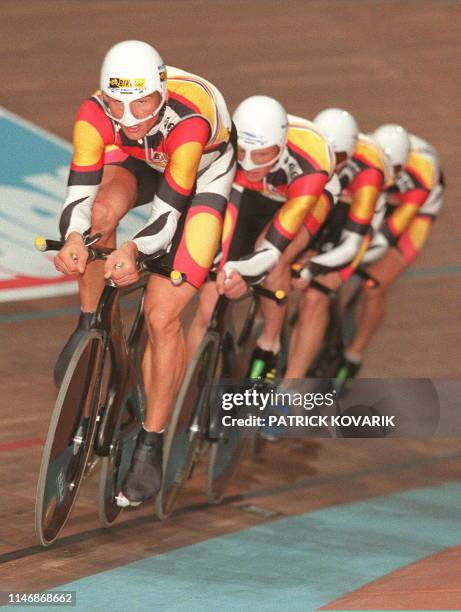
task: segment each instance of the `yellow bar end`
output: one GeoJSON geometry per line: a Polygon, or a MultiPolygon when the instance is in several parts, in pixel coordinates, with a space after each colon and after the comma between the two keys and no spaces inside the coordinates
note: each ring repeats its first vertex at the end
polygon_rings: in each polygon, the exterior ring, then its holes
{"type": "Polygon", "coordinates": [[[35,239],[35,248],[40,251],[46,251],[47,246],[46,243],[46,239],[42,236],[37,236],[35,239]]]}

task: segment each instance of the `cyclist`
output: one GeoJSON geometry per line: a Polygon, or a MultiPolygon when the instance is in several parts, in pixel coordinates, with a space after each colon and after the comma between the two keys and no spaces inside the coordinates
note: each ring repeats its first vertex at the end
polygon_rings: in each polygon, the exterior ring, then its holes
{"type": "Polygon", "coordinates": [[[180,319],[181,312],[203,282],[219,246],[223,217],[235,170],[236,152],[231,120],[221,93],[205,79],[175,68],[166,67],[157,51],[145,42],[129,40],[118,43],[109,50],[102,64],[100,90],[84,102],[79,109],[73,131],[74,150],[70,172],[68,189],[60,220],[60,230],[65,243],[55,259],[56,269],[78,277],[82,312],[77,328],[66,345],[57,363],[55,374],[59,383],[74,348],[91,321],[106,277],[123,287],[137,280],[136,258],[138,254],[152,254],[165,250],[164,263],[187,274],[187,283],[175,288],[168,279],[154,275],[149,278],[145,301],[145,312],[149,341],[143,361],[143,371],[147,400],[146,418],[138,440],[131,467],[122,489],[125,499],[121,502],[135,505],[156,494],[161,482],[162,432],[168,423],[172,400],[184,371],[185,351],[180,319]],[[148,202],[152,204],[151,215],[145,226],[130,240],[113,252],[105,262],[95,262],[86,267],[88,253],[83,242],[84,235],[101,233],[100,245],[114,247],[116,225],[131,208],[148,202]]]}
{"type": "MultiPolygon", "coordinates": [[[[329,183],[334,171],[333,153],[326,139],[310,121],[288,114],[279,102],[269,96],[251,96],[240,103],[233,116],[238,134],[238,167],[226,213],[220,264],[230,274],[235,270],[256,280],[272,269],[265,284],[271,289],[289,288],[290,282],[288,263],[291,259],[291,243],[308,212],[320,201],[324,207],[329,208],[334,198],[332,191],[339,189],[339,182],[329,183]]],[[[216,289],[213,283],[207,283],[202,291],[199,309],[191,327],[189,338],[189,355],[193,352],[203,335],[217,297],[216,289]]],[[[261,307],[267,323],[278,315],[278,307],[268,300],[261,300],[261,307]]],[[[238,274],[233,274],[234,292],[227,291],[230,297],[237,297],[246,287],[245,283],[237,284],[238,274]]],[[[262,336],[255,356],[265,356],[272,346],[266,346],[262,336]]],[[[217,280],[218,291],[223,292],[225,285],[225,274],[221,272],[217,280]]]]}
{"type": "MultiPolygon", "coordinates": [[[[367,145],[361,144],[359,150],[362,155],[355,174],[362,174],[352,188],[356,193],[352,204],[335,204],[340,188],[333,198],[321,198],[306,217],[303,226],[290,247],[289,255],[291,259],[305,249],[314,246],[320,253],[311,259],[309,266],[303,270],[303,289],[311,279],[309,289],[302,297],[300,305],[300,322],[295,330],[294,341],[289,357],[288,368],[299,369],[292,377],[303,377],[309,358],[309,351],[315,354],[323,336],[327,321],[328,307],[328,297],[352,272],[364,245],[384,169],[380,172],[374,169],[375,159],[370,151],[366,157],[367,145]],[[321,241],[316,245],[310,240],[326,227],[327,231],[321,232],[321,241]],[[322,246],[328,247],[328,253],[322,253],[322,246]],[[312,280],[312,276],[321,277],[320,281],[312,280]],[[378,183],[378,190],[373,186],[378,183]]],[[[342,109],[330,108],[321,112],[313,121],[316,129],[321,131],[329,143],[335,156],[335,177],[339,187],[338,176],[342,176],[351,163],[349,159],[357,144],[358,132],[357,123],[350,113],[342,109]]],[[[254,367],[251,376],[259,375],[271,378],[275,377],[278,351],[280,346],[280,336],[283,320],[283,312],[274,308],[266,315],[264,330],[258,341],[259,346],[267,350],[254,353],[254,367]]],[[[225,264],[239,269],[240,264],[225,264]]]]}
{"type": "Polygon", "coordinates": [[[371,223],[382,217],[384,200],[381,196],[383,189],[391,184],[393,179],[392,169],[384,152],[376,142],[367,135],[357,132],[355,142],[351,138],[344,140],[344,127],[337,109],[325,109],[313,120],[325,133],[333,145],[335,152],[347,158],[338,170],[342,189],[340,201],[332,210],[322,227],[313,213],[305,221],[308,236],[313,237],[309,243],[309,249],[315,253],[301,273],[303,280],[296,285],[304,291],[299,302],[299,317],[293,332],[285,375],[286,379],[295,379],[304,377],[320,348],[328,323],[329,301],[342,284],[353,274],[370,242],[371,223]]]}
{"type": "Polygon", "coordinates": [[[374,133],[374,138],[386,152],[397,173],[394,185],[386,191],[387,201],[386,217],[376,233],[364,258],[364,263],[371,263],[366,270],[381,283],[379,287],[374,289],[364,288],[359,313],[359,320],[357,332],[346,352],[337,374],[342,379],[355,376],[361,366],[363,354],[384,317],[386,304],[386,294],[389,287],[412,263],[426,242],[433,223],[440,211],[443,202],[444,180],[437,154],[433,146],[424,140],[412,134],[408,134],[403,127],[393,124],[387,124],[378,128],[374,133]]]}

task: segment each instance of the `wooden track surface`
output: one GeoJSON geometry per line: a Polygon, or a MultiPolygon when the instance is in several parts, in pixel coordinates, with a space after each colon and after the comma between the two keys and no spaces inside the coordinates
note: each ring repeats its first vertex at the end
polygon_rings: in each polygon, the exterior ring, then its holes
{"type": "MultiPolygon", "coordinates": [[[[72,120],[80,101],[97,88],[100,62],[107,48],[118,40],[132,38],[150,41],[160,50],[166,62],[204,76],[220,87],[231,110],[246,96],[262,92],[280,99],[291,113],[310,118],[326,106],[343,106],[355,114],[364,132],[384,122],[398,122],[432,142],[440,152],[448,183],[445,207],[416,266],[427,274],[401,279],[389,296],[389,317],[375,341],[362,374],[369,376],[407,376],[460,377],[459,310],[461,276],[448,271],[461,265],[460,183],[458,179],[459,85],[461,3],[443,0],[378,1],[354,0],[263,0],[78,1],[3,0],[0,4],[0,54],[2,61],[1,105],[64,138],[70,139],[72,120]]],[[[95,481],[84,487],[66,535],[84,533],[80,540],[69,540],[52,550],[38,554],[33,535],[33,502],[40,455],[40,440],[45,434],[54,394],[50,373],[57,353],[74,325],[75,314],[0,325],[1,418],[0,445],[2,496],[0,515],[0,554],[13,553],[0,570],[1,590],[47,587],[149,555],[258,523],[262,519],[238,509],[244,501],[236,499],[220,507],[192,507],[162,525],[149,523],[150,508],[129,515],[115,531],[99,532],[95,510],[95,481]]],[[[248,463],[230,494],[254,493],[254,503],[287,515],[383,493],[459,478],[459,441],[323,441],[315,442],[284,442],[266,451],[259,464],[248,463]],[[266,489],[299,481],[308,483],[292,490],[277,489],[265,496],[266,489]]],[[[0,314],[77,306],[75,297],[0,305],[0,314]]],[[[184,499],[185,507],[203,503],[203,477],[198,475],[184,499]]]]}

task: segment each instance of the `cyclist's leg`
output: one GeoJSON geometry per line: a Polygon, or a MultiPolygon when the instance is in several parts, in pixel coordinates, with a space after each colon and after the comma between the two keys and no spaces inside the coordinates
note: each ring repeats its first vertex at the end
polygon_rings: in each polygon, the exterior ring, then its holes
{"type": "MultiPolygon", "coordinates": [[[[291,285],[290,265],[305,248],[309,242],[310,236],[305,227],[302,227],[295,238],[283,253],[278,264],[270,273],[264,283],[265,287],[273,291],[281,289],[288,293],[291,285]]],[[[280,349],[280,340],[285,312],[285,308],[278,305],[273,300],[261,299],[261,310],[263,315],[264,323],[263,331],[258,341],[258,346],[266,351],[270,351],[277,355],[280,349]]]]}
{"type": "Polygon", "coordinates": [[[168,279],[154,275],[149,280],[146,292],[144,308],[149,340],[143,365],[143,372],[147,401],[145,421],[138,439],[130,468],[122,488],[123,495],[132,503],[138,504],[156,495],[160,489],[162,477],[162,452],[163,442],[162,433],[168,424],[175,397],[185,370],[186,350],[181,319],[182,312],[195,293],[204,283],[219,247],[225,209],[235,170],[235,152],[231,142],[225,152],[200,176],[187,213],[180,220],[169,253],[162,258],[164,264],[186,274],[187,283],[174,287],[168,279]]]}
{"type": "Polygon", "coordinates": [[[181,314],[195,293],[197,289],[186,282],[179,287],[173,286],[168,279],[154,275],[149,280],[145,300],[145,311],[149,342],[143,364],[143,372],[147,397],[147,407],[144,425],[147,430],[160,432],[164,430],[168,423],[172,402],[184,372],[186,359],[186,353],[181,318],[181,314]]]}
{"type": "MultiPolygon", "coordinates": [[[[93,206],[91,232],[92,234],[101,233],[103,237],[98,241],[97,246],[116,247],[116,229],[119,222],[134,205],[137,195],[137,186],[136,177],[126,168],[115,165],[105,165],[102,182],[93,206]]],[[[104,286],[104,261],[96,261],[88,265],[84,273],[79,279],[79,289],[82,311],[94,313],[104,286]]]]}
{"type": "Polygon", "coordinates": [[[399,251],[394,248],[390,248],[381,259],[367,268],[367,272],[379,281],[379,286],[374,288],[363,287],[358,313],[358,328],[352,342],[347,350],[347,356],[355,361],[359,361],[365,349],[369,344],[373,336],[380,325],[384,317],[386,306],[386,295],[387,289],[392,283],[396,279],[400,276],[407,266],[405,260],[399,251]]]}
{"type": "MultiPolygon", "coordinates": [[[[306,372],[320,349],[324,337],[328,322],[330,297],[324,292],[314,286],[309,286],[301,299],[299,307],[299,318],[293,331],[285,377],[287,379],[303,378],[306,372]]],[[[323,276],[317,282],[328,290],[335,291],[340,287],[342,280],[339,272],[332,272],[323,276]]]]}
{"type": "MultiPolygon", "coordinates": [[[[116,155],[123,161],[119,163],[106,163],[103,173],[102,182],[92,209],[92,222],[91,233],[101,233],[102,237],[97,243],[102,246],[115,247],[115,231],[119,222],[136,202],[138,191],[137,179],[133,170],[128,164],[127,156],[118,150],[114,150],[110,155],[113,160],[116,155]]],[[[94,313],[104,285],[104,261],[94,261],[87,266],[84,274],[78,279],[81,308],[81,312],[77,326],[66,343],[57,359],[54,371],[55,384],[59,387],[72,354],[81,338],[91,326],[94,313]]]]}
{"type": "Polygon", "coordinates": [[[189,362],[199,345],[205,333],[218,298],[218,294],[216,290],[216,283],[211,281],[205,283],[201,289],[198,307],[193,320],[190,326],[187,336],[187,361],[189,362]]]}
{"type": "Polygon", "coordinates": [[[356,334],[347,352],[352,358],[360,360],[363,353],[369,345],[371,340],[384,318],[386,307],[386,295],[388,287],[403,273],[414,260],[423,247],[428,237],[433,221],[433,217],[426,215],[417,215],[406,230],[402,234],[395,248],[390,248],[381,259],[367,268],[368,272],[381,283],[377,288],[364,288],[359,309],[359,322],[356,334]]]}
{"type": "MultiPolygon", "coordinates": [[[[282,289],[288,292],[291,283],[290,272],[290,264],[295,261],[318,234],[326,222],[332,209],[332,200],[325,191],[305,219],[302,227],[294,239],[282,255],[279,263],[266,280],[266,286],[272,290],[282,289]]],[[[284,317],[285,309],[278,306],[273,302],[268,300],[263,300],[264,328],[258,342],[260,347],[275,352],[280,349],[280,340],[284,317]]]]}

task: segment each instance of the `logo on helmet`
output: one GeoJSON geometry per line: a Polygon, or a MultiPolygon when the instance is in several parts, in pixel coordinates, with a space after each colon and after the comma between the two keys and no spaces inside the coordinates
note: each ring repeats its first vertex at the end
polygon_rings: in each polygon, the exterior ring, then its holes
{"type": "Polygon", "coordinates": [[[109,89],[125,90],[132,89],[141,90],[145,89],[146,85],[146,79],[142,78],[129,78],[109,77],[109,89]]]}
{"type": "Polygon", "coordinates": [[[263,137],[256,134],[244,131],[239,131],[238,138],[247,144],[254,145],[260,145],[262,148],[266,143],[266,139],[263,137]]]}

